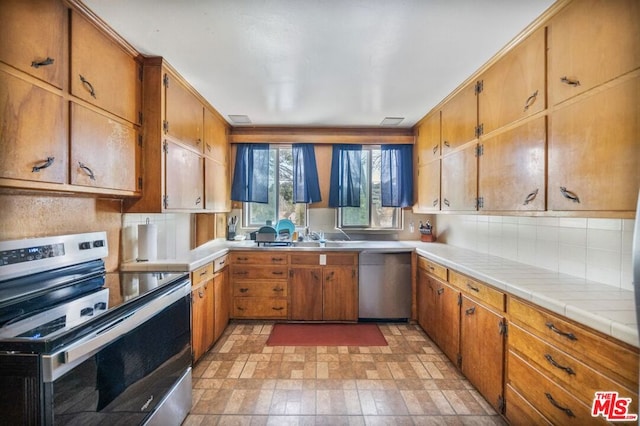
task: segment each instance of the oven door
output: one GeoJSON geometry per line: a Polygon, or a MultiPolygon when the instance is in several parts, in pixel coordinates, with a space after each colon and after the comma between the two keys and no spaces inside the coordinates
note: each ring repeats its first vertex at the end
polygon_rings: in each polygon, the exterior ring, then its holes
{"type": "MultiPolygon", "coordinates": [[[[178,382],[185,382],[184,375],[190,372],[191,357],[190,334],[190,284],[187,278],[133,311],[128,312],[104,325],[86,337],[53,354],[42,357],[45,424],[141,424],[149,420],[178,382]]],[[[188,412],[191,402],[189,397],[184,415],[188,412]]]]}

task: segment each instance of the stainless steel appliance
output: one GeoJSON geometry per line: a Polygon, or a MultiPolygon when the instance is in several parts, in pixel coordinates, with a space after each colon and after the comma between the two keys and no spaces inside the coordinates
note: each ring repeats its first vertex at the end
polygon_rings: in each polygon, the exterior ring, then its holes
{"type": "Polygon", "coordinates": [[[187,273],[135,274],[106,273],[103,259],[108,253],[106,232],[0,242],[0,394],[1,424],[35,425],[72,424],[181,424],[191,407],[190,281],[187,273]]]}
{"type": "Polygon", "coordinates": [[[411,253],[387,253],[362,251],[359,257],[359,316],[361,320],[407,321],[411,316],[411,253]]]}

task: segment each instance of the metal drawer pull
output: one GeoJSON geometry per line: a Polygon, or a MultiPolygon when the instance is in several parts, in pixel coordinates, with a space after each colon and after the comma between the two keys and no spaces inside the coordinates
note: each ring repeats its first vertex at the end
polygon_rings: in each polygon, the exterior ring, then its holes
{"type": "Polygon", "coordinates": [[[39,166],[35,166],[32,168],[32,172],[38,172],[43,169],[50,167],[53,163],[55,159],[55,157],[47,157],[46,162],[43,164],[39,166]]]}
{"type": "Polygon", "coordinates": [[[273,310],[280,311],[284,309],[283,307],[272,307],[273,310]]]}
{"type": "Polygon", "coordinates": [[[437,290],[437,294],[440,295],[442,295],[444,292],[444,288],[441,288],[437,290]]]}
{"type": "Polygon", "coordinates": [[[200,271],[200,276],[203,276],[207,274],[208,272],[209,271],[205,270],[201,272],[200,271]]]}
{"type": "Polygon", "coordinates": [[[444,142],[443,142],[446,147],[450,147],[450,143],[449,142],[445,140],[444,142]]]}
{"type": "Polygon", "coordinates": [[[561,78],[561,82],[574,87],[580,86],[580,81],[578,80],[571,79],[565,76],[561,78]]]}
{"type": "Polygon", "coordinates": [[[47,57],[45,60],[41,61],[32,61],[31,66],[36,69],[42,66],[46,66],[51,65],[54,63],[54,59],[47,57]]]}
{"type": "Polygon", "coordinates": [[[95,91],[91,83],[87,80],[81,75],[79,75],[80,79],[82,83],[89,92],[89,93],[95,100],[96,96],[95,91]]]}
{"type": "Polygon", "coordinates": [[[435,199],[434,199],[433,203],[432,203],[434,207],[437,206],[437,205],[439,201],[439,199],[437,198],[435,199]]]}
{"type": "Polygon", "coordinates": [[[433,147],[433,152],[434,156],[436,154],[439,147],[440,146],[436,145],[433,147]]]}
{"type": "Polygon", "coordinates": [[[272,271],[272,274],[275,275],[283,275],[283,272],[281,271],[272,271]]]}
{"type": "Polygon", "coordinates": [[[552,405],[560,410],[565,412],[565,414],[569,417],[575,417],[575,416],[571,409],[564,407],[563,407],[556,402],[550,393],[545,393],[545,395],[549,401],[552,405]]]}
{"type": "Polygon", "coordinates": [[[249,259],[246,257],[238,257],[237,260],[240,261],[246,261],[249,259]]]}
{"type": "Polygon", "coordinates": [[[284,260],[283,258],[279,257],[277,258],[272,258],[271,261],[274,262],[279,262],[284,260]]]}
{"type": "Polygon", "coordinates": [[[284,291],[284,288],[278,287],[274,288],[273,287],[273,291],[278,292],[280,292],[284,291]]]}
{"type": "Polygon", "coordinates": [[[249,289],[247,288],[241,288],[238,290],[242,293],[245,293],[249,291],[249,289]]]}
{"type": "Polygon", "coordinates": [[[200,298],[204,298],[204,291],[203,293],[200,289],[198,292],[199,299],[200,298]]]}
{"type": "Polygon", "coordinates": [[[233,275],[247,275],[247,271],[237,271],[233,273],[235,274],[233,275]]]}
{"type": "Polygon", "coordinates": [[[579,197],[574,193],[573,192],[566,189],[566,187],[560,187],[560,190],[563,197],[568,199],[576,203],[580,203],[579,197]]]}
{"type": "Polygon", "coordinates": [[[474,306],[469,308],[465,311],[466,316],[467,315],[473,315],[475,313],[476,307],[474,306]]]}
{"type": "Polygon", "coordinates": [[[533,201],[536,197],[538,193],[539,189],[537,187],[534,191],[528,194],[523,204],[523,205],[527,205],[533,201]]]}
{"type": "Polygon", "coordinates": [[[449,200],[445,198],[443,202],[445,205],[445,206],[449,207],[450,205],[450,204],[449,200]]]}
{"type": "Polygon", "coordinates": [[[78,164],[80,168],[84,170],[87,174],[90,179],[92,180],[96,180],[93,171],[83,163],[81,162],[78,163],[78,164]]]}
{"type": "Polygon", "coordinates": [[[196,198],[195,204],[197,205],[201,203],[201,198],[200,196],[196,198]]]}
{"type": "Polygon", "coordinates": [[[557,363],[550,354],[545,354],[544,356],[550,364],[559,369],[564,370],[567,374],[572,375],[576,375],[575,371],[571,368],[569,367],[563,366],[557,363]]]}
{"type": "Polygon", "coordinates": [[[244,311],[246,309],[242,307],[238,307],[236,308],[240,311],[244,311]]]}
{"type": "Polygon", "coordinates": [[[537,90],[525,101],[524,111],[527,111],[531,105],[532,106],[534,104],[537,98],[538,92],[538,90],[537,90]]]}
{"type": "Polygon", "coordinates": [[[545,325],[552,331],[573,341],[577,341],[578,340],[576,336],[573,333],[569,332],[564,332],[555,327],[553,323],[549,322],[548,321],[545,325]]]}
{"type": "Polygon", "coordinates": [[[471,283],[467,283],[467,287],[471,290],[476,291],[474,292],[478,292],[480,291],[478,287],[473,287],[471,283]]]}

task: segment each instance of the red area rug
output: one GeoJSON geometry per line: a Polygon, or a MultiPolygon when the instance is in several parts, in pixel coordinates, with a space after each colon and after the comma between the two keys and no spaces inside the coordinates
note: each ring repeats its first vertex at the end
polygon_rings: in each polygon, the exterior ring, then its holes
{"type": "Polygon", "coordinates": [[[387,346],[388,344],[379,328],[376,324],[367,323],[363,324],[275,324],[267,341],[267,346],[387,346]]]}

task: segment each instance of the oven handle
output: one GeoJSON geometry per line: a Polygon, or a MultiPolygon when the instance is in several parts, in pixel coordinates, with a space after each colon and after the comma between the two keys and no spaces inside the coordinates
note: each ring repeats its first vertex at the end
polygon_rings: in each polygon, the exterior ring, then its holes
{"type": "Polygon", "coordinates": [[[45,382],[52,381],[81,363],[96,353],[102,348],[123,335],[134,329],[160,312],[166,307],[190,294],[190,281],[186,280],[182,284],[135,310],[113,321],[73,344],[65,350],[43,357],[43,370],[45,382]]]}

